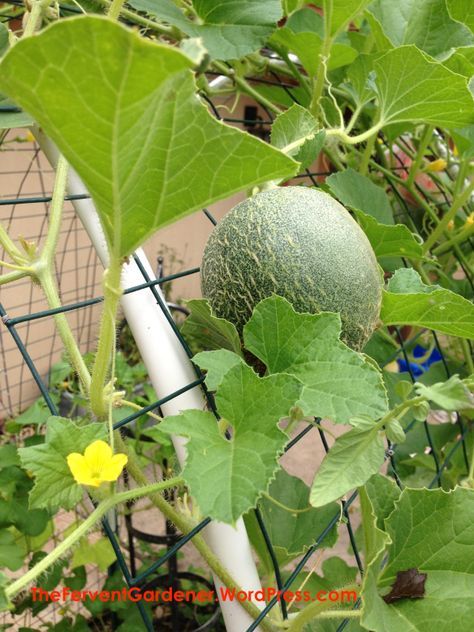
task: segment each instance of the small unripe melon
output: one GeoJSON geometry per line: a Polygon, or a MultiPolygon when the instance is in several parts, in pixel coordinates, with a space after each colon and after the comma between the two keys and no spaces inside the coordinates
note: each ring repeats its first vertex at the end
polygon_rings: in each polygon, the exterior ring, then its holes
{"type": "Polygon", "coordinates": [[[346,209],[328,194],[316,189],[290,186],[264,191],[238,204],[224,217],[211,234],[204,251],[201,273],[203,296],[208,299],[216,315],[234,323],[240,333],[258,303],[273,293],[286,298],[298,312],[316,313],[322,311],[339,312],[342,323],[342,338],[350,347],[360,350],[369,339],[378,323],[382,294],[382,279],[375,255],[365,234],[346,209]]]}

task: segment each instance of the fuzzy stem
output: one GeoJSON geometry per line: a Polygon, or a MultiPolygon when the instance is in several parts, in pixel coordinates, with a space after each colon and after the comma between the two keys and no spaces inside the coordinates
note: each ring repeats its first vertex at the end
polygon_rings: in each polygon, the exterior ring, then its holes
{"type": "MultiPolygon", "coordinates": [[[[68,165],[65,159],[60,155],[57,167],[55,183],[49,215],[49,222],[47,238],[40,258],[34,265],[34,271],[51,309],[61,307],[61,303],[53,273],[54,259],[61,226],[62,212],[68,172],[68,165]]],[[[70,360],[86,393],[89,389],[91,378],[66,317],[63,313],[53,315],[60,336],[70,360]]]]}
{"type": "Polygon", "coordinates": [[[414,160],[411,165],[408,176],[407,181],[407,186],[411,187],[413,185],[414,181],[424,157],[427,148],[431,139],[432,139],[434,127],[431,125],[426,125],[424,133],[422,137],[414,160]]]}
{"type": "Polygon", "coordinates": [[[359,173],[362,175],[366,175],[368,168],[369,163],[374,147],[377,138],[377,134],[373,134],[368,140],[365,148],[363,153],[361,162],[359,166],[359,173]]]}
{"type": "Polygon", "coordinates": [[[432,252],[435,256],[439,256],[450,250],[453,245],[461,243],[470,237],[474,232],[474,224],[472,224],[462,228],[459,232],[448,240],[432,250],[432,252]]]}
{"type": "Polygon", "coordinates": [[[460,338],[461,344],[463,350],[463,354],[465,358],[468,370],[471,375],[474,374],[474,363],[469,345],[468,341],[464,338],[460,338]]]}
{"type": "Polygon", "coordinates": [[[90,400],[91,410],[97,418],[105,418],[108,412],[108,402],[104,390],[109,372],[113,350],[116,343],[116,316],[122,292],[120,285],[121,270],[122,266],[121,261],[111,260],[109,267],[105,270],[103,279],[104,303],[99,333],[99,342],[92,373],[92,379],[90,389],[90,400]]]}
{"type": "MultiPolygon", "coordinates": [[[[91,379],[89,372],[78,347],[74,336],[71,330],[67,319],[64,313],[54,314],[54,318],[58,332],[72,365],[78,376],[86,394],[89,390],[91,379]]],[[[51,269],[45,268],[37,272],[37,276],[50,309],[54,309],[62,307],[56,284],[51,269]]]]}
{"type": "Polygon", "coordinates": [[[107,14],[109,18],[113,20],[117,20],[120,16],[125,0],[113,0],[109,7],[108,13],[107,14]]]}
{"type": "Polygon", "coordinates": [[[326,136],[329,137],[334,136],[340,139],[344,143],[349,145],[353,145],[358,144],[367,140],[378,133],[378,132],[382,127],[381,121],[375,125],[364,132],[355,136],[349,136],[346,131],[338,128],[332,129],[328,129],[326,132],[326,136]]]}
{"type": "Polygon", "coordinates": [[[19,280],[25,277],[30,275],[30,272],[26,271],[17,270],[10,273],[5,274],[1,276],[0,277],[0,286],[12,282],[19,280]]]}
{"type": "Polygon", "coordinates": [[[314,84],[312,97],[309,109],[315,118],[319,118],[320,106],[320,100],[322,96],[324,88],[326,76],[326,64],[330,51],[332,43],[332,39],[327,36],[324,40],[322,48],[319,56],[318,67],[316,75],[316,80],[314,84]]]}
{"type": "Polygon", "coordinates": [[[30,36],[34,34],[40,25],[42,20],[43,3],[42,0],[32,0],[32,6],[22,37],[25,38],[30,36]]]}
{"type": "Polygon", "coordinates": [[[428,252],[446,229],[450,221],[455,217],[457,212],[469,199],[474,190],[474,178],[460,195],[454,200],[450,209],[439,222],[439,223],[427,239],[423,245],[424,252],[428,252]]]}
{"type": "Polygon", "coordinates": [[[100,503],[88,517],[68,536],[61,542],[44,558],[30,570],[8,586],[5,591],[7,598],[10,600],[24,588],[38,577],[59,559],[65,555],[69,549],[75,545],[101,518],[117,504],[125,502],[151,494],[160,492],[168,488],[182,486],[185,481],[181,478],[172,478],[138,488],[115,494],[100,503]]]}
{"type": "MultiPolygon", "coordinates": [[[[334,602],[328,601],[314,601],[306,606],[291,622],[287,632],[302,632],[303,628],[311,621],[320,619],[353,618],[358,618],[361,614],[360,610],[344,610],[340,609],[334,610],[329,610],[335,607],[334,602]]],[[[354,591],[357,595],[360,590],[359,585],[350,585],[341,590],[347,590],[354,591]]]]}
{"type": "Polygon", "coordinates": [[[24,255],[18,248],[11,239],[8,234],[4,227],[0,223],[0,243],[4,250],[9,255],[13,262],[20,265],[24,264],[28,262],[27,258],[24,255]]]}

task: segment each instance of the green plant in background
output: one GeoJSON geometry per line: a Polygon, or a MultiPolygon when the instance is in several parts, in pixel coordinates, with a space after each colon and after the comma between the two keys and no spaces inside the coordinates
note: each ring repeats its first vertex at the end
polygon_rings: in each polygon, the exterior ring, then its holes
{"type": "MultiPolygon", "coordinates": [[[[144,495],[185,534],[205,516],[232,524],[243,514],[264,574],[275,580],[251,510],[257,505],[268,522],[271,540],[281,564],[288,564],[308,551],[333,514],[338,518],[337,502],[357,486],[360,493],[365,570],[363,578],[337,558],[305,579],[314,585],[355,586],[363,601],[360,609],[334,609],[316,602],[298,609],[287,622],[272,613],[261,624],[266,629],[302,630],[307,624],[322,629],[350,616],[352,630],[428,630],[435,620],[439,630],[468,629],[473,616],[471,546],[474,534],[474,443],[471,431],[464,434],[471,465],[452,453],[460,425],[434,423],[434,415],[472,421],[474,310],[472,303],[473,174],[474,104],[468,83],[474,72],[474,26],[469,4],[463,0],[420,0],[414,10],[411,2],[324,0],[316,5],[296,0],[230,3],[132,0],[126,9],[121,1],[98,0],[84,9],[91,13],[110,13],[60,20],[45,0],[33,0],[21,42],[10,37],[10,47],[0,66],[0,89],[31,116],[34,121],[55,141],[63,155],[58,165],[47,240],[41,251],[28,242],[17,243],[1,228],[0,240],[9,257],[1,284],[28,276],[40,284],[52,309],[61,306],[52,268],[69,163],[76,169],[93,197],[107,239],[109,264],[104,274],[104,302],[98,346],[91,365],[81,355],[63,314],[54,317],[74,374],[74,400],[84,410],[78,423],[57,416],[44,420],[47,433],[19,450],[21,465],[34,475],[33,485],[18,483],[29,496],[29,511],[45,520],[56,507],[73,508],[84,495],[67,465],[67,457],[100,439],[128,458],[127,470],[139,487],[117,492],[115,484],[100,487],[95,510],[25,574],[4,586],[4,605],[67,553],[109,509],[144,495]],[[136,399],[127,387],[140,376],[140,366],[129,367],[114,347],[121,268],[127,257],[157,229],[238,190],[269,190],[304,172],[316,159],[326,161],[332,173],[320,187],[349,209],[364,232],[385,275],[379,327],[360,353],[341,343],[341,316],[336,312],[300,313],[286,299],[267,291],[241,329],[214,314],[206,300],[193,300],[183,332],[200,351],[192,360],[204,371],[221,419],[206,411],[189,410],[144,429],[125,440],[113,430],[113,422],[154,399],[146,386],[136,399]],[[319,418],[347,426],[320,464],[311,489],[279,468],[279,459],[297,422],[319,423],[319,418]],[[197,94],[213,97],[232,93],[249,95],[275,117],[270,144],[214,120],[197,94]],[[169,433],[188,438],[184,471],[147,481],[141,432],[166,448],[169,433]],[[435,452],[450,463],[437,490],[420,489],[436,478],[438,464],[424,451],[428,423],[435,452]],[[397,326],[406,326],[405,372],[393,372],[397,326]],[[379,472],[386,459],[386,446],[394,453],[403,491],[379,472]],[[438,331],[450,378],[436,359],[426,329],[438,331]],[[290,87],[248,81],[269,72],[283,76],[290,87]],[[208,83],[207,70],[228,78],[219,89],[208,83]],[[173,505],[160,492],[172,489],[183,498],[173,505]],[[112,20],[119,18],[143,29],[143,35],[112,20]],[[195,499],[192,513],[183,499],[187,489],[195,499]],[[406,369],[419,378],[414,386],[406,380],[406,369]]],[[[228,587],[236,584],[199,535],[192,540],[211,569],[228,587]]],[[[24,517],[5,525],[7,552],[11,534],[24,517]]],[[[333,528],[321,545],[331,547],[337,536],[333,528]]],[[[243,606],[256,618],[257,607],[246,601],[243,606]]]]}

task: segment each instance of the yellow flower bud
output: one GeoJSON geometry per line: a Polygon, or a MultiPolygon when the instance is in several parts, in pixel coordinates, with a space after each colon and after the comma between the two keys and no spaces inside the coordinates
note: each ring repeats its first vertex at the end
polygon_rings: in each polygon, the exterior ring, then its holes
{"type": "Polygon", "coordinates": [[[426,167],[426,171],[431,172],[439,172],[445,170],[447,166],[447,161],[441,158],[440,158],[438,159],[433,161],[429,163],[426,167]]]}

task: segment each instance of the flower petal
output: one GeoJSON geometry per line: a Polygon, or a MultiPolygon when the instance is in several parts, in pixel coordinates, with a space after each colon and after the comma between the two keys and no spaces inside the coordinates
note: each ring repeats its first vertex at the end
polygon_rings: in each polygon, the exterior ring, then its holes
{"type": "Polygon", "coordinates": [[[84,456],[91,471],[97,475],[101,472],[102,468],[109,462],[112,456],[112,451],[110,446],[104,440],[96,440],[85,449],[84,456]]]}
{"type": "Polygon", "coordinates": [[[81,484],[84,479],[90,477],[90,469],[83,454],[76,453],[72,453],[67,456],[67,460],[68,466],[74,478],[77,483],[81,484]]]}
{"type": "Polygon", "coordinates": [[[103,481],[116,481],[122,472],[122,471],[128,460],[127,455],[119,453],[113,456],[108,463],[104,465],[100,475],[103,481]]]}

